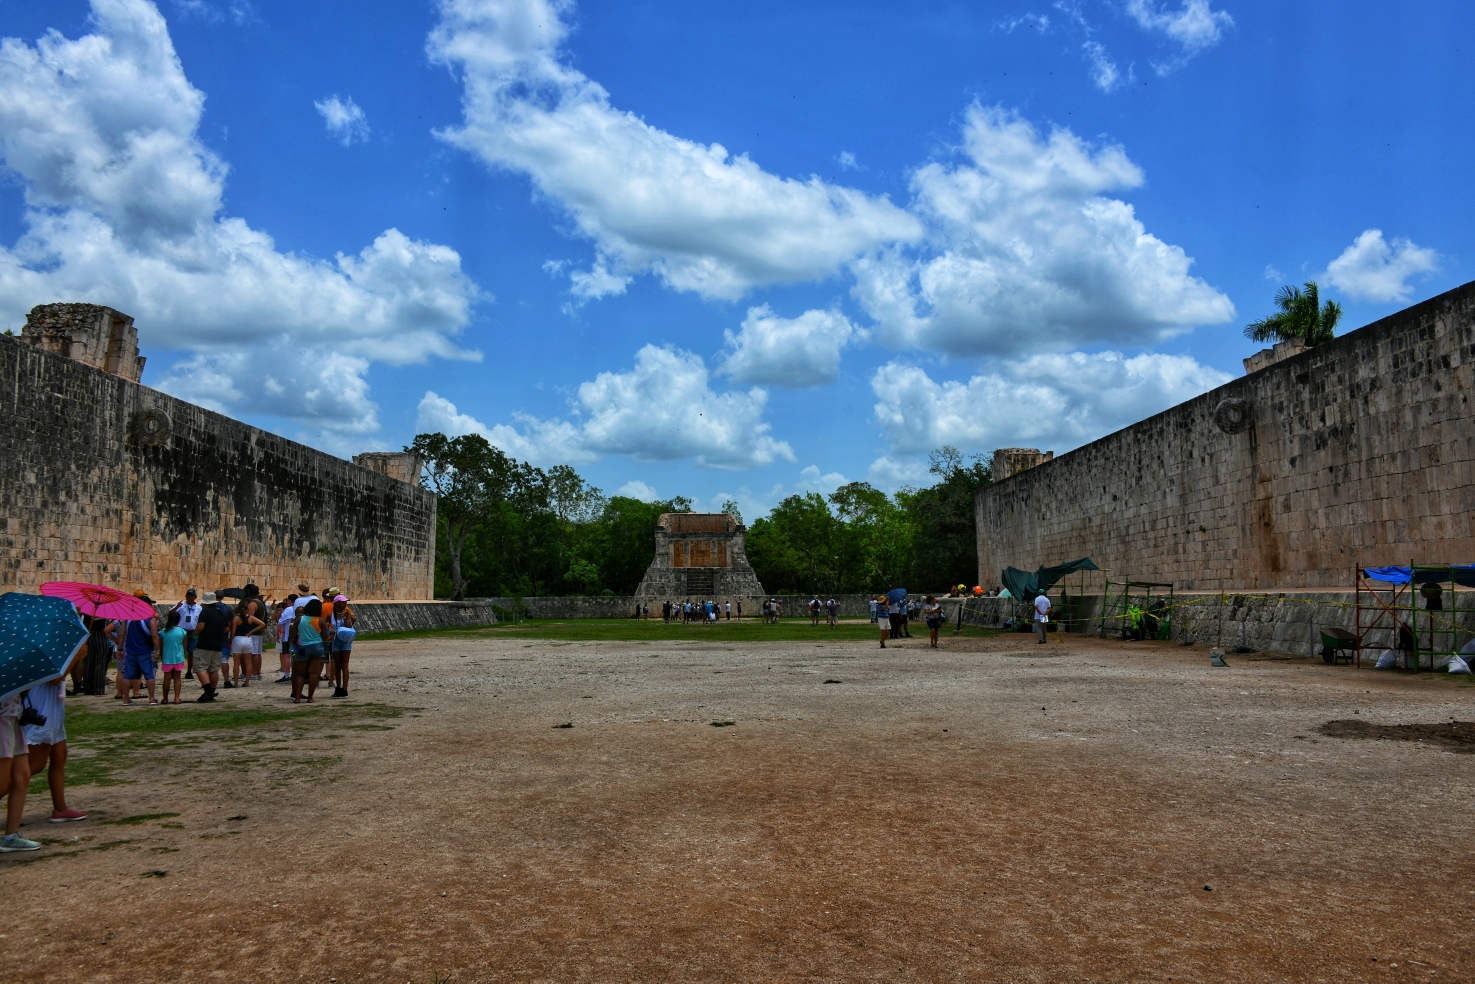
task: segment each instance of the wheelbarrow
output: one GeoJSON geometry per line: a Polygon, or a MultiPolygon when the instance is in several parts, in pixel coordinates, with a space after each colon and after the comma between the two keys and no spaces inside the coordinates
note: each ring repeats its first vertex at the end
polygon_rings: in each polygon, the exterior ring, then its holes
{"type": "Polygon", "coordinates": [[[1349,662],[1353,661],[1357,646],[1357,637],[1350,631],[1335,627],[1329,627],[1320,629],[1322,648],[1321,657],[1325,663],[1334,665],[1338,660],[1344,659],[1349,662]]]}

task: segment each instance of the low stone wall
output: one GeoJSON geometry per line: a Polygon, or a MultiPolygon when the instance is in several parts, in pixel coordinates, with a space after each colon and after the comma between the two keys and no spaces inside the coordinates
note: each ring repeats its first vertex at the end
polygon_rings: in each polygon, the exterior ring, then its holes
{"type": "MultiPolygon", "coordinates": [[[[462,602],[441,601],[433,602],[412,601],[408,602],[368,601],[350,603],[356,618],[356,629],[367,634],[428,629],[485,627],[497,624],[497,617],[492,606],[478,601],[462,602]]],[[[174,606],[169,604],[156,605],[162,629],[165,616],[174,606]]],[[[276,627],[274,623],[268,627],[267,640],[275,643],[276,627]]]]}
{"type": "MultiPolygon", "coordinates": [[[[1334,627],[1356,632],[1355,595],[1354,591],[1267,593],[1231,592],[1220,593],[1189,592],[1176,594],[1171,612],[1171,641],[1204,643],[1297,655],[1320,654],[1320,629],[1334,627]]],[[[987,598],[966,600],[963,624],[1000,627],[1008,618],[1030,618],[1030,607],[1011,599],[987,598]]],[[[1102,631],[1101,596],[1069,599],[1063,606],[1056,598],[1052,615],[1065,620],[1064,631],[1098,634],[1102,631]]],[[[1456,648],[1475,636],[1475,610],[1462,607],[1460,611],[1440,613],[1458,626],[1456,648]]],[[[1390,629],[1370,634],[1364,643],[1389,648],[1397,642],[1390,629]]],[[[943,603],[950,624],[956,624],[959,600],[945,599],[943,603]]],[[[1419,620],[1421,647],[1432,648],[1422,613],[1419,620]]],[[[1122,619],[1107,619],[1106,635],[1120,635],[1122,619]]],[[[1449,633],[1440,633],[1438,648],[1448,648],[1449,633]]],[[[1142,605],[1143,596],[1131,599],[1142,605]]]]}

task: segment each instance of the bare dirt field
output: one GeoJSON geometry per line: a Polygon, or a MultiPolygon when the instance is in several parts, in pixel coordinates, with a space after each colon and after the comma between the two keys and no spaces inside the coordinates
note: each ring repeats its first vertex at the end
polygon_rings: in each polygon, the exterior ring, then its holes
{"type": "MultiPolygon", "coordinates": [[[[1474,747],[1468,741],[1475,686],[1291,659],[1232,655],[1230,668],[1211,669],[1206,648],[1068,637],[1046,648],[1024,634],[893,646],[827,641],[819,628],[813,642],[706,644],[674,630],[672,643],[534,641],[501,634],[361,643],[352,697],[240,728],[108,745],[91,757],[79,751],[72,804],[93,814],[83,824],[47,825],[45,795],[33,792],[23,833],[52,841],[41,853],[0,857],[0,981],[859,981],[1310,981],[1475,979],[1474,747]]],[[[271,681],[226,695],[231,708],[291,709],[271,681]]],[[[92,697],[109,715],[201,714],[200,709],[124,709],[92,697]]]]}

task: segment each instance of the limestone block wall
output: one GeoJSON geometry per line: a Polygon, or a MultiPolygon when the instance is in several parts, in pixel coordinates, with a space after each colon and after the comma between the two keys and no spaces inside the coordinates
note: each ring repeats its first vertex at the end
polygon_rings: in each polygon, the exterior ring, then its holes
{"type": "Polygon", "coordinates": [[[654,558],[636,591],[636,596],[647,603],[669,600],[737,599],[760,600],[764,591],[745,555],[744,528],[733,516],[722,514],[665,513],[659,518],[655,532],[654,558]]]}
{"type": "Polygon", "coordinates": [[[425,490],[252,427],[13,337],[0,338],[0,590],[34,591],[47,580],[78,580],[144,590],[159,601],[179,599],[190,585],[206,591],[253,581],[280,598],[303,579],[316,586],[339,585],[354,599],[432,599],[436,499],[425,490]]]}
{"type": "Polygon", "coordinates": [[[1475,293],[1473,282],[1283,361],[981,490],[976,499],[981,584],[996,584],[1005,565],[1028,569],[1088,555],[1116,577],[1175,583],[1179,590],[1352,587],[1354,565],[1475,562],[1475,436],[1470,403],[1475,381],[1475,293]],[[1221,414],[1233,434],[1215,424],[1215,409],[1230,398],[1246,401],[1248,413],[1242,429],[1221,414]]]}

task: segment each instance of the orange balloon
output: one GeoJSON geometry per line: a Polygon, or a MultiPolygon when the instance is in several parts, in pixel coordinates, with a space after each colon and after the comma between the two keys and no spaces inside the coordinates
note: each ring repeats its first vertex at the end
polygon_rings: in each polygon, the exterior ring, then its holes
{"type": "Polygon", "coordinates": [[[979,586],[975,585],[973,589],[973,594],[976,596],[981,596],[983,593],[983,589],[979,586]]]}

